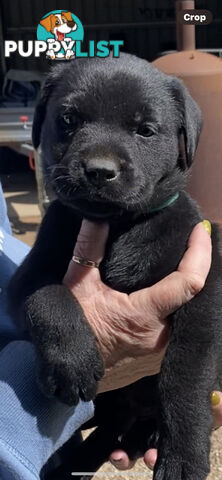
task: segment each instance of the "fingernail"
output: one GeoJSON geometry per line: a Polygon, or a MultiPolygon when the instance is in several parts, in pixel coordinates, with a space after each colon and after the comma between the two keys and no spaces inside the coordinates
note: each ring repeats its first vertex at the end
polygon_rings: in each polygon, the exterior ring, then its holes
{"type": "Polygon", "coordinates": [[[115,459],[110,460],[111,464],[112,464],[117,467],[121,464],[122,458],[118,459],[114,460],[115,459]]]}
{"type": "Polygon", "coordinates": [[[214,407],[220,404],[220,397],[217,392],[213,391],[215,392],[212,392],[211,397],[211,405],[214,407]]]}
{"type": "Polygon", "coordinates": [[[122,461],[122,457],[120,456],[116,456],[116,458],[113,458],[112,456],[111,461],[115,463],[120,463],[122,461]]]}
{"type": "Polygon", "coordinates": [[[154,466],[155,464],[148,462],[144,460],[145,465],[152,471],[154,470],[154,466]]]}
{"type": "Polygon", "coordinates": [[[209,235],[211,236],[211,230],[212,232],[211,224],[209,220],[203,220],[202,222],[203,226],[209,235]]]}

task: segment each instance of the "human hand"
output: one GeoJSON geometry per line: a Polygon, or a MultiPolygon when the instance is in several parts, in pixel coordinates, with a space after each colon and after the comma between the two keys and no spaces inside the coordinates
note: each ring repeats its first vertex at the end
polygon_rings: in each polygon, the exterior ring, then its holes
{"type": "MultiPolygon", "coordinates": [[[[67,272],[64,278],[64,282],[79,301],[94,332],[104,360],[105,370],[105,375],[100,383],[99,392],[111,390],[125,386],[145,376],[158,373],[167,347],[170,334],[170,324],[166,317],[196,295],[203,287],[209,271],[211,262],[211,243],[210,238],[202,224],[198,224],[194,229],[190,237],[187,250],[177,270],[153,286],[128,295],[112,290],[101,281],[99,270],[95,268],[88,268],[77,264],[71,261],[67,272]]],[[[97,262],[102,261],[109,229],[108,224],[95,224],[84,219],[75,249],[74,254],[97,262]]]]}

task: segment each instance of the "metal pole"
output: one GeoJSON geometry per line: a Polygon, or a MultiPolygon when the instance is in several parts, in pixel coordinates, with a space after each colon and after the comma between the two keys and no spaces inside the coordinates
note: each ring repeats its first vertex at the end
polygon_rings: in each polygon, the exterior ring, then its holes
{"type": "Polygon", "coordinates": [[[193,25],[184,25],[181,21],[181,11],[186,10],[191,10],[195,9],[195,1],[193,0],[180,0],[176,1],[176,25],[177,47],[177,51],[194,50],[195,48],[195,26],[193,25]]]}

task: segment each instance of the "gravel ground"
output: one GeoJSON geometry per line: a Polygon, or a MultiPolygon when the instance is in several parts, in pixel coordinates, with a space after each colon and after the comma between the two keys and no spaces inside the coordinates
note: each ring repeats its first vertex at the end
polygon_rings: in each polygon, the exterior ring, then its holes
{"type": "MultiPolygon", "coordinates": [[[[118,472],[110,463],[106,463],[99,471],[95,477],[96,480],[129,480],[134,478],[138,478],[139,480],[143,480],[143,478],[147,480],[152,480],[152,473],[144,464],[142,460],[139,460],[133,469],[125,472],[118,472]]],[[[222,480],[222,428],[213,433],[212,438],[211,463],[211,472],[207,480],[222,480]]],[[[88,436],[86,431],[84,436],[88,436]]],[[[75,477],[72,478],[75,479],[75,477]]]]}
{"type": "Polygon", "coordinates": [[[222,428],[218,430],[212,435],[212,440],[211,461],[211,472],[209,476],[208,475],[208,480],[222,480],[222,428]]]}

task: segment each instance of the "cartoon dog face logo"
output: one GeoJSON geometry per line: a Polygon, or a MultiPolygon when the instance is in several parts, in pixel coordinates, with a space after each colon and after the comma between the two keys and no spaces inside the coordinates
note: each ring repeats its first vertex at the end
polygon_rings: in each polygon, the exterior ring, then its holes
{"type": "Polygon", "coordinates": [[[38,39],[46,41],[48,45],[48,49],[46,53],[46,56],[52,59],[60,60],[69,59],[75,56],[74,49],[76,40],[83,40],[84,31],[81,23],[79,19],[74,15],[70,12],[60,10],[51,12],[42,19],[39,24],[37,31],[37,37],[38,39]],[[77,36],[75,33],[78,29],[77,36]]]}
{"type": "Polygon", "coordinates": [[[51,14],[46,17],[42,20],[41,19],[40,23],[47,31],[52,33],[52,34],[56,37],[54,38],[60,42],[65,39],[66,34],[71,33],[69,32],[77,30],[77,26],[76,24],[72,18],[72,16],[71,12],[61,12],[61,14],[51,14]]]}

